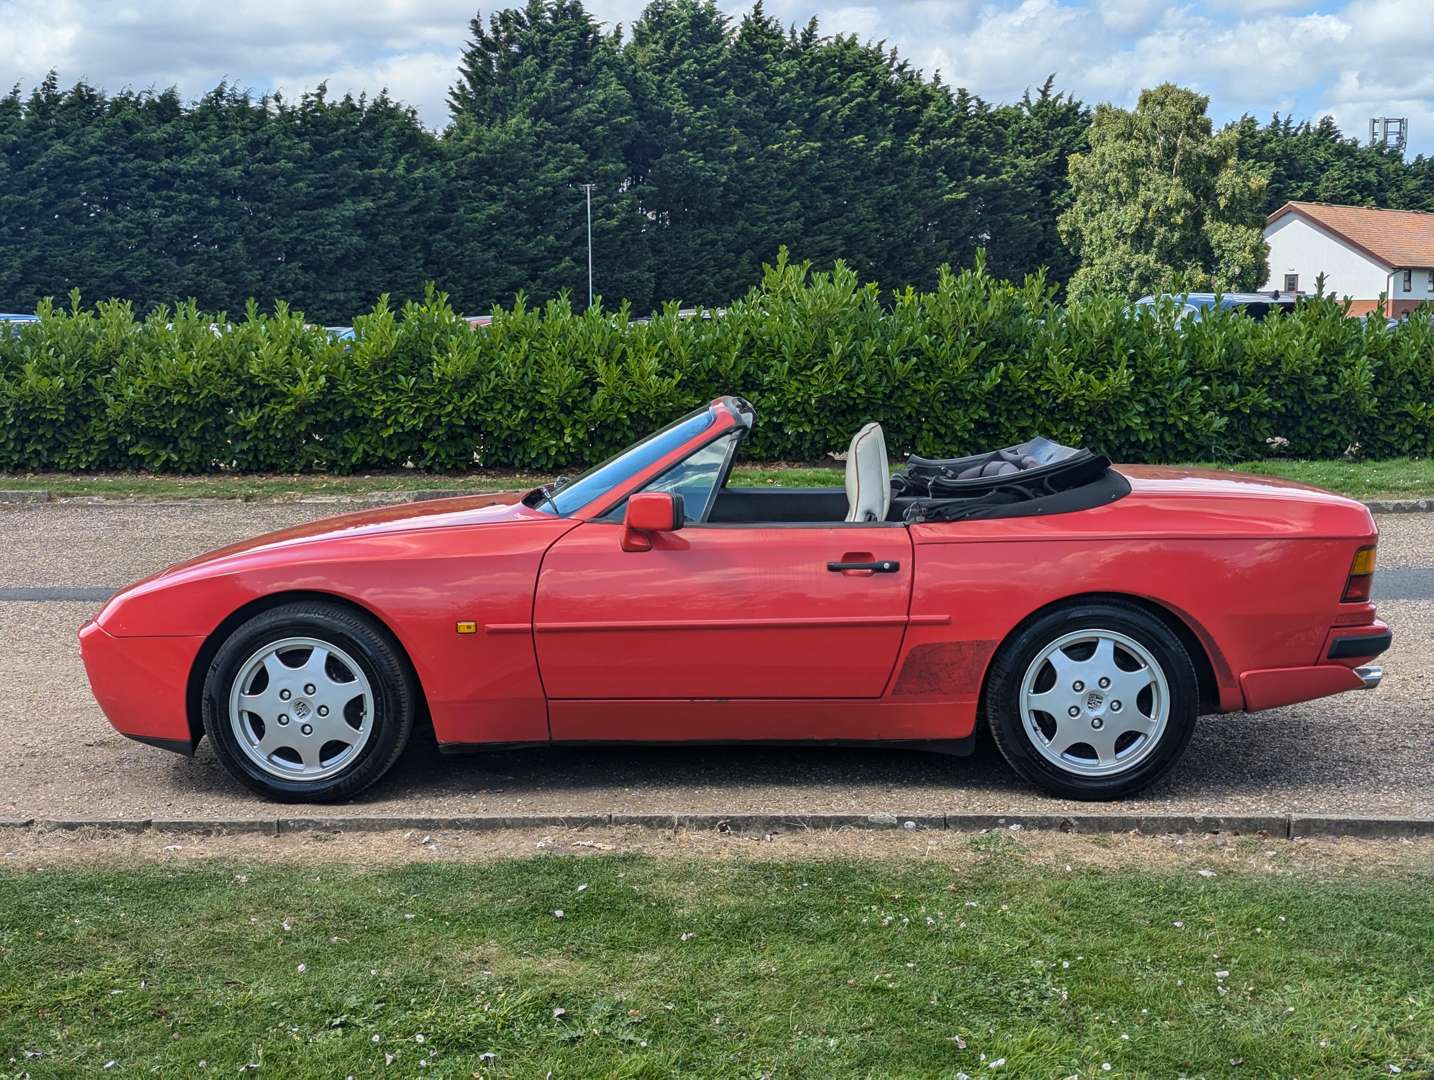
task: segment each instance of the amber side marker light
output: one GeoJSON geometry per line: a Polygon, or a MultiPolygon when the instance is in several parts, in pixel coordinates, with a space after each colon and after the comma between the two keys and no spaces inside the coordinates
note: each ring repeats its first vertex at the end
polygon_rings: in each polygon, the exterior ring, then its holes
{"type": "Polygon", "coordinates": [[[1354,555],[1342,597],[1343,603],[1367,603],[1371,596],[1373,575],[1376,561],[1376,549],[1372,545],[1359,549],[1354,555]]]}
{"type": "Polygon", "coordinates": [[[470,621],[458,621],[455,628],[457,634],[464,635],[474,634],[478,631],[476,622],[470,621]]]}

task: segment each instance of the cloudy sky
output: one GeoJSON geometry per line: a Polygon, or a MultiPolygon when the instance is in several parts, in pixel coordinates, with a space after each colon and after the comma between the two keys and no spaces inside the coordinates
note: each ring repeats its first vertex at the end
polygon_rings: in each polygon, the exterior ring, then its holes
{"type": "MultiPolygon", "coordinates": [[[[1291,111],[1301,118],[1331,113],[1348,134],[1363,134],[1372,115],[1407,116],[1411,123],[1411,152],[1434,153],[1434,22],[1428,0],[1221,0],[1183,4],[1176,0],[894,0],[837,4],[822,0],[768,0],[766,10],[791,23],[817,15],[824,29],[889,41],[917,65],[995,101],[1011,100],[1050,72],[1085,100],[1131,104],[1139,89],[1169,79],[1210,94],[1216,120],[1291,111]]],[[[192,97],[225,79],[253,89],[297,92],[326,80],[333,91],[387,88],[438,128],[446,122],[444,98],[475,7],[474,0],[207,0],[0,0],[0,21],[12,43],[5,70],[26,89],[54,67],[65,84],[81,77],[105,89],[175,86],[192,97]]],[[[587,7],[608,24],[633,22],[646,0],[590,0],[587,7]]],[[[749,4],[723,0],[722,9],[739,13],[749,4]]]]}

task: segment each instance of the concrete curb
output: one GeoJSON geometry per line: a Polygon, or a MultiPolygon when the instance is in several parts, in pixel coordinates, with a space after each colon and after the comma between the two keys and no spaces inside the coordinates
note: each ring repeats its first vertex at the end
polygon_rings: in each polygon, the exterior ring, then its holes
{"type": "Polygon", "coordinates": [[[141,833],[149,829],[151,825],[150,819],[120,819],[79,818],[75,819],[42,819],[35,821],[34,826],[40,832],[59,831],[75,831],[87,829],[104,832],[141,833]]]}
{"type": "Polygon", "coordinates": [[[1434,819],[1354,817],[1329,817],[1309,815],[1292,815],[1290,819],[1290,838],[1364,837],[1369,838],[1414,838],[1434,836],[1434,819]]]}
{"type": "Polygon", "coordinates": [[[1373,513],[1411,513],[1434,512],[1434,499],[1365,500],[1364,504],[1373,513]]]}
{"type": "Polygon", "coordinates": [[[658,830],[759,835],[841,829],[968,832],[1033,831],[1078,834],[1209,834],[1254,835],[1283,839],[1327,838],[1369,838],[1374,839],[1434,837],[1434,818],[1300,815],[1092,814],[877,813],[814,814],[708,813],[454,816],[350,816],[338,815],[241,819],[0,819],[0,829],[31,829],[37,832],[90,830],[102,833],[155,833],[201,835],[257,834],[270,836],[315,833],[412,831],[490,832],[521,829],[588,829],[630,827],[658,830]]]}
{"type": "Polygon", "coordinates": [[[157,832],[216,836],[240,834],[258,834],[272,836],[277,835],[279,822],[275,819],[222,819],[218,820],[196,819],[155,819],[150,822],[150,830],[157,832]]]}

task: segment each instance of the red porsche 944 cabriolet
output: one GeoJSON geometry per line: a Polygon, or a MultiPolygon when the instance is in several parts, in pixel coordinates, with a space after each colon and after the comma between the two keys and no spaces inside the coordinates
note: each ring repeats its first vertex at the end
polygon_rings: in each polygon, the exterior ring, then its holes
{"type": "Polygon", "coordinates": [[[522,494],[463,497],[345,515],[260,537],[178,565],[119,592],[79,634],[96,699],[120,733],[186,754],[207,734],[218,757],[246,785],[277,800],[330,801],[350,797],[378,780],[397,760],[424,710],[444,750],[591,742],[819,742],[900,744],[961,753],[984,722],[1014,770],[1049,792],[1080,799],[1120,798],[1163,776],[1181,756],[1201,712],[1263,709],[1378,684],[1376,658],[1391,642],[1369,599],[1377,529],[1363,504],[1281,481],[1169,468],[1111,467],[1106,458],[1041,439],[966,459],[911,459],[893,478],[880,426],[868,423],[852,439],[843,490],[729,487],[733,456],[755,420],[747,401],[725,396],[579,476],[522,494]]]}

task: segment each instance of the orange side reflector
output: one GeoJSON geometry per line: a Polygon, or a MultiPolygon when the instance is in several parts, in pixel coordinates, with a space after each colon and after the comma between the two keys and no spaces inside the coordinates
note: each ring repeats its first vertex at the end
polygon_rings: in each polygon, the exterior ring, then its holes
{"type": "Polygon", "coordinates": [[[460,621],[456,623],[456,632],[461,635],[474,634],[478,631],[476,622],[470,621],[460,621]]]}

